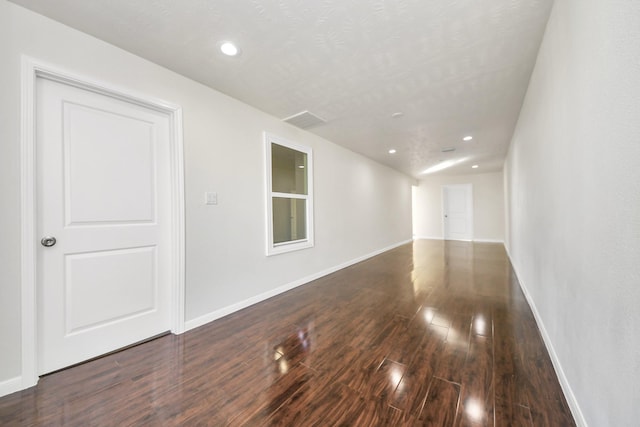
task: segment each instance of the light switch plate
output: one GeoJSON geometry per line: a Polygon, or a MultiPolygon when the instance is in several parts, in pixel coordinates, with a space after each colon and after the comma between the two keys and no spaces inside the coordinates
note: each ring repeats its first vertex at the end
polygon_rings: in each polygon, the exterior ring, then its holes
{"type": "Polygon", "coordinates": [[[218,203],[218,198],[217,193],[213,192],[206,192],[205,195],[205,204],[210,205],[217,205],[218,203]]]}

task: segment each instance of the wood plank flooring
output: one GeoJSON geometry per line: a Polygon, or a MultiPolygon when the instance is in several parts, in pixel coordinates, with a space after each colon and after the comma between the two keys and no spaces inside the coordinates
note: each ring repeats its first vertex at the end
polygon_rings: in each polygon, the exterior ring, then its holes
{"type": "Polygon", "coordinates": [[[392,250],[179,336],[169,335],[42,378],[36,387],[0,398],[0,426],[333,426],[575,426],[531,312],[521,292],[502,245],[422,240],[392,250]]]}

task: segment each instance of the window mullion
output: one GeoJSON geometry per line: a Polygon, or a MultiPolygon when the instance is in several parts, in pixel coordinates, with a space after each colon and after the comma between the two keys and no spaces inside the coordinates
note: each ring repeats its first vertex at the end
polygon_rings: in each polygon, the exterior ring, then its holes
{"type": "Polygon", "coordinates": [[[271,192],[271,197],[287,198],[294,199],[308,199],[308,195],[303,194],[285,193],[275,192],[271,192]]]}

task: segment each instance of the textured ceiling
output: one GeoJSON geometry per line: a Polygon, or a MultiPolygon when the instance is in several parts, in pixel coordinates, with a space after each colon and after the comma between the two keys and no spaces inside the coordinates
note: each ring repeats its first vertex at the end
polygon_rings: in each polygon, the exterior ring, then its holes
{"type": "Polygon", "coordinates": [[[476,173],[500,170],[516,122],[553,0],[143,0],[12,0],[21,5],[104,40],[207,85],[282,119],[307,110],[327,121],[308,130],[412,176],[422,178],[424,170],[447,160],[460,162],[438,173],[476,173]],[[218,49],[222,40],[236,41],[243,53],[237,58],[224,57],[218,49]],[[475,137],[470,143],[461,142],[465,134],[475,137]],[[442,153],[442,148],[456,147],[454,152],[442,153]],[[389,148],[396,148],[397,154],[388,155],[389,148]],[[392,118],[394,112],[403,112],[402,117],[392,118]]]}

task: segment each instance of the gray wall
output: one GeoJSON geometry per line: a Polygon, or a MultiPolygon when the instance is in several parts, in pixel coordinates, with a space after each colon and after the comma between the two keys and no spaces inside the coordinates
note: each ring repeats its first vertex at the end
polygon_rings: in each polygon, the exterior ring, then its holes
{"type": "Polygon", "coordinates": [[[507,200],[507,246],[521,283],[528,291],[570,399],[578,406],[586,422],[592,426],[637,426],[640,416],[640,1],[559,0],[555,3],[505,164],[505,184],[507,200]]]}

